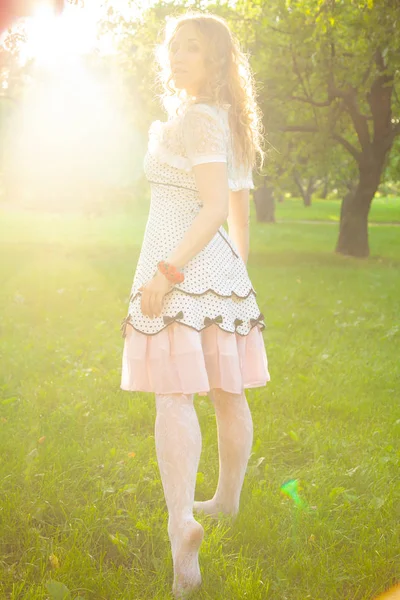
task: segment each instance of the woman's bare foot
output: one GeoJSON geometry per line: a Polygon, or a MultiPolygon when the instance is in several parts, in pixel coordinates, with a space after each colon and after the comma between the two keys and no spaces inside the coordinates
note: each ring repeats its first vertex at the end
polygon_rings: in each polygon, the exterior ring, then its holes
{"type": "Polygon", "coordinates": [[[179,527],[175,528],[173,532],[170,529],[169,534],[173,558],[174,572],[174,578],[172,590],[175,599],[186,598],[189,594],[200,586],[202,581],[198,558],[198,552],[204,536],[204,530],[201,524],[193,518],[184,521],[179,527]]]}
{"type": "Polygon", "coordinates": [[[206,501],[195,501],[192,509],[196,512],[209,515],[217,519],[221,513],[232,517],[236,517],[238,513],[238,508],[234,508],[225,506],[221,503],[218,503],[214,498],[206,501]]]}

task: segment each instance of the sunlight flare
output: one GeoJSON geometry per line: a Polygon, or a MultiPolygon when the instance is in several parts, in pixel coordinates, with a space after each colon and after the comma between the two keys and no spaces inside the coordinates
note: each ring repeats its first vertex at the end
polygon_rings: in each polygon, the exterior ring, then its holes
{"type": "Polygon", "coordinates": [[[84,6],[67,3],[61,15],[55,15],[49,2],[39,4],[33,16],[26,19],[25,27],[26,35],[26,41],[21,50],[21,62],[23,63],[32,58],[38,65],[50,68],[60,68],[65,64],[76,62],[77,58],[89,52],[95,48],[99,49],[104,53],[112,53],[114,49],[110,40],[102,36],[102,40],[98,35],[98,21],[101,15],[101,7],[88,2],[84,6]]]}
{"type": "MultiPolygon", "coordinates": [[[[42,2],[30,19],[25,20],[24,28],[26,41],[22,44],[19,59],[21,66],[27,65],[28,81],[16,100],[11,117],[8,122],[7,161],[7,195],[20,198],[25,206],[37,207],[44,206],[61,207],[85,205],[96,206],[103,201],[105,195],[132,183],[135,179],[135,147],[141,149],[137,139],[138,135],[131,123],[121,76],[115,56],[115,50],[111,36],[98,35],[98,22],[103,8],[96,3],[87,3],[83,6],[67,3],[63,12],[57,16],[49,3],[42,2]]],[[[137,172],[141,168],[137,159],[137,172]]]]}

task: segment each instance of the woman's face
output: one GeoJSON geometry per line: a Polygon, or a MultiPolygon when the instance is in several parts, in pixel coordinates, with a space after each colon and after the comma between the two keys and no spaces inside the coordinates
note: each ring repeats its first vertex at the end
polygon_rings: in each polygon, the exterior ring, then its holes
{"type": "Polygon", "coordinates": [[[179,28],[171,40],[169,48],[169,59],[175,87],[179,89],[185,89],[190,95],[197,96],[207,78],[207,74],[205,64],[205,57],[204,42],[195,25],[191,23],[187,23],[179,28]]]}

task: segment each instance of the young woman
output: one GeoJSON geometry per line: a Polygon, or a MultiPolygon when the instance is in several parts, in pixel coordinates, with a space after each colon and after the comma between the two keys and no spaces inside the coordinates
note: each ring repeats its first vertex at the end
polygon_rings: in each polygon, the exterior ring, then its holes
{"type": "Polygon", "coordinates": [[[209,14],[188,14],[167,22],[164,41],[157,53],[164,90],[163,101],[168,113],[168,121],[155,121],[150,125],[148,150],[144,160],[144,170],[151,187],[151,205],[130,298],[128,316],[122,321],[125,339],[121,389],[155,393],[156,412],[155,431],[156,453],[169,516],[168,525],[174,568],[173,595],[182,598],[202,582],[197,554],[204,535],[203,527],[193,518],[193,510],[215,516],[220,512],[236,516],[253,437],[253,424],[244,389],[264,386],[269,379],[266,353],[262,333],[265,326],[246,267],[249,248],[249,189],[254,187],[251,172],[258,151],[262,160],[260,112],[255,100],[253,78],[246,58],[224,20],[209,14]],[[218,485],[213,498],[204,502],[194,502],[195,482],[202,444],[201,433],[193,401],[194,393],[209,395],[216,411],[220,468],[218,485]],[[228,220],[229,236],[222,226],[228,220]]]}

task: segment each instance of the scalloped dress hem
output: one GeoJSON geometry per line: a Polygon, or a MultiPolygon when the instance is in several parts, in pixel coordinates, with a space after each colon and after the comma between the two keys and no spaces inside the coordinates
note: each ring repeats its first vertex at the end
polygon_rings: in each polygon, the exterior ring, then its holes
{"type": "Polygon", "coordinates": [[[264,387],[270,379],[267,358],[261,326],[254,326],[246,336],[226,331],[214,324],[199,332],[175,322],[155,335],[149,336],[136,330],[132,327],[127,327],[122,360],[122,368],[121,389],[125,391],[152,392],[158,394],[168,394],[177,393],[207,395],[211,389],[218,388],[233,394],[241,394],[245,388],[264,387]]]}

